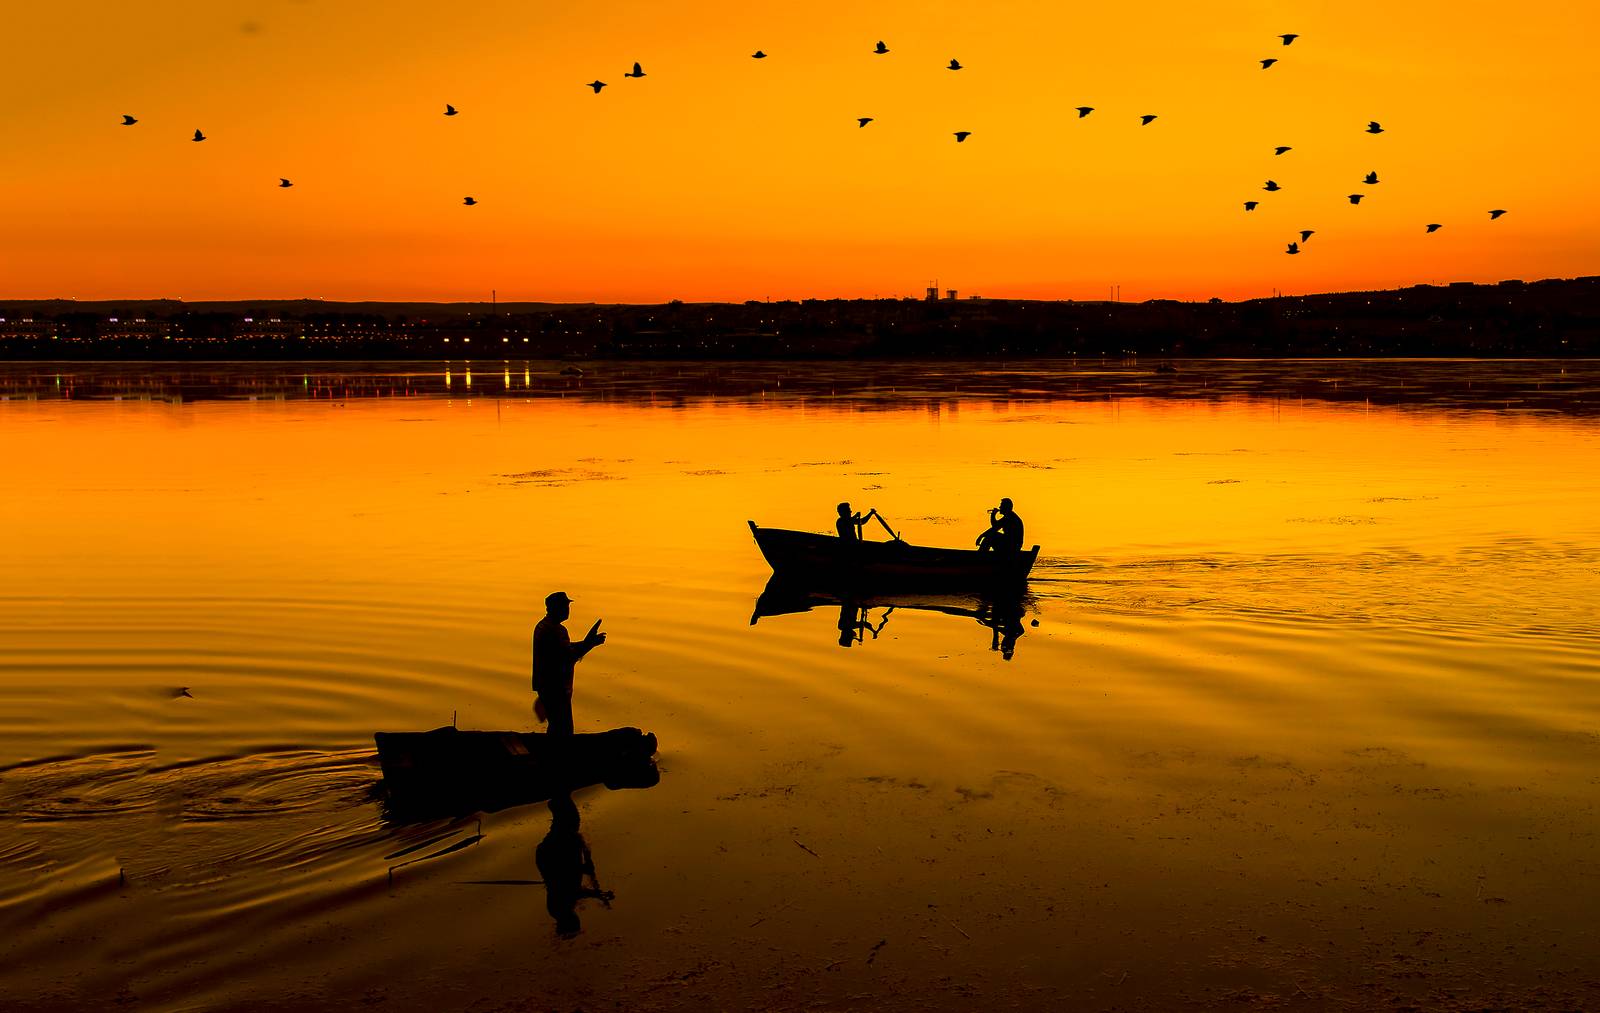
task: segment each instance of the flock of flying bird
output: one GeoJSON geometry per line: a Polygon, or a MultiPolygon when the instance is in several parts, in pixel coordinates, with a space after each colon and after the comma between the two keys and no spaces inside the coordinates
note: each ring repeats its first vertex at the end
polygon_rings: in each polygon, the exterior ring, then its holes
{"type": "MultiPolygon", "coordinates": [[[[1299,232],[1300,240],[1287,243],[1286,254],[1299,255],[1301,245],[1309,240],[1316,230],[1306,229],[1299,232]]],[[[634,62],[630,71],[624,73],[623,77],[639,79],[646,76],[639,62],[634,62]]],[[[597,96],[609,84],[597,79],[585,85],[597,96]]],[[[879,56],[888,55],[892,50],[880,39],[871,52],[879,56]]],[[[1379,121],[1370,121],[1366,129],[1367,134],[1377,135],[1385,132],[1379,121]]],[[[1294,32],[1277,36],[1285,47],[1293,44],[1300,36],[1294,32]]],[[[1274,180],[1269,178],[1262,188],[1268,192],[1277,192],[1284,188],[1274,180]]],[[[1361,182],[1367,185],[1377,185],[1380,181],[1376,171],[1370,171],[1361,182]]],[[[967,130],[958,130],[953,135],[957,143],[965,142],[973,133],[967,130]]],[[[1085,118],[1096,110],[1091,106],[1077,106],[1078,119],[1085,118]]],[[[1267,70],[1279,62],[1278,57],[1259,60],[1262,70],[1267,70]]],[[[1147,126],[1159,117],[1155,114],[1142,114],[1139,118],[1141,126],[1147,126]]],[[[1359,205],[1366,194],[1358,192],[1347,196],[1351,205],[1359,205]]],[[[946,70],[957,71],[964,69],[959,60],[952,58],[946,66],[946,70]]],[[[864,128],[874,121],[874,116],[857,117],[858,128],[864,128]]],[[[446,103],[443,115],[451,118],[460,113],[453,105],[446,103]]],[[[122,125],[132,126],[140,122],[133,115],[123,114],[122,125]]],[[[1243,205],[1246,212],[1255,211],[1260,204],[1258,200],[1247,200],[1243,205]]],[[[199,129],[195,129],[191,140],[196,143],[205,141],[208,137],[199,129]]],[[[1280,156],[1292,150],[1292,146],[1280,145],[1274,148],[1274,156],[1280,156]]],[[[1490,219],[1494,221],[1507,213],[1505,209],[1495,209],[1488,212],[1490,219]]],[[[1433,234],[1443,227],[1442,223],[1427,223],[1426,234],[1433,234]]],[[[291,179],[280,177],[278,187],[286,189],[295,186],[291,179]]],[[[768,58],[768,54],[759,49],[750,55],[752,59],[760,60],[768,58]]],[[[465,196],[462,202],[464,206],[474,206],[479,203],[475,197],[465,196]]]]}

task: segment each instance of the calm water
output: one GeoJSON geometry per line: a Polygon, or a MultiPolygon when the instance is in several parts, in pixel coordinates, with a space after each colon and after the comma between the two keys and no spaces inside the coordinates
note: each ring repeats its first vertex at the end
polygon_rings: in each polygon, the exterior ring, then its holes
{"type": "Polygon", "coordinates": [[[0,514],[0,923],[6,1000],[46,1007],[133,1001],[154,1008],[333,1005],[399,1008],[1158,1008],[1186,1004],[1334,1008],[1600,1005],[1596,809],[1600,790],[1600,363],[1178,363],[1176,374],[1130,364],[593,366],[580,378],[521,362],[367,367],[0,365],[0,439],[8,474],[0,514]],[[573,635],[601,617],[611,640],[578,667],[578,729],[636,725],[659,734],[661,782],[651,789],[581,792],[582,829],[611,902],[584,901],[582,935],[557,939],[534,857],[552,817],[541,803],[456,821],[400,822],[385,813],[371,734],[440,726],[529,729],[528,637],[550,590],[574,596],[573,635]],[[856,644],[839,647],[839,606],[752,616],[769,575],[744,522],[829,531],[836,501],[877,508],[910,542],[967,546],[1000,496],[1010,496],[1042,551],[1009,659],[981,601],[923,596],[871,603],[856,644]]]}

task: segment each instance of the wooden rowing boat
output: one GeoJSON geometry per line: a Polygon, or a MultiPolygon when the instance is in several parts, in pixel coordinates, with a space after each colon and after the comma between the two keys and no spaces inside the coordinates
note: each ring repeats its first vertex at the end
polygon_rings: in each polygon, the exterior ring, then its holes
{"type": "Polygon", "coordinates": [[[753,520],[748,522],[758,547],[776,575],[788,580],[834,586],[868,586],[903,585],[988,588],[1022,585],[1038,556],[1039,545],[1025,551],[1005,552],[915,546],[898,539],[884,542],[862,541],[847,543],[836,536],[758,526],[753,520]]]}
{"type": "Polygon", "coordinates": [[[633,728],[621,728],[599,733],[577,734],[563,740],[544,733],[460,730],[448,726],[425,732],[377,732],[374,736],[388,800],[393,808],[412,814],[422,811],[437,813],[489,811],[542,800],[581,787],[603,783],[612,788],[653,786],[659,778],[653,759],[657,745],[656,735],[633,728]]]}

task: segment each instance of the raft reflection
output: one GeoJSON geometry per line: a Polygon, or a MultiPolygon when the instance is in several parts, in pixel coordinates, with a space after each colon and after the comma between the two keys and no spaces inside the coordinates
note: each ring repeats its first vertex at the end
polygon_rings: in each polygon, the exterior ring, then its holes
{"type": "Polygon", "coordinates": [[[755,626],[762,618],[805,613],[819,607],[837,607],[837,645],[846,648],[877,639],[896,610],[907,609],[970,618],[991,631],[990,648],[1008,661],[1013,658],[1017,642],[1025,631],[1024,616],[1038,610],[1034,596],[1025,591],[971,594],[900,593],[848,588],[829,590],[792,584],[773,576],[757,598],[749,624],[755,626]]]}

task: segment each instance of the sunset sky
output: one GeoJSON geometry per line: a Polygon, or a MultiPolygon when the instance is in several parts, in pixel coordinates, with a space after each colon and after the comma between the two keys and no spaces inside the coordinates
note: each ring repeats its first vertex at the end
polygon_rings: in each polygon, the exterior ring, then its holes
{"type": "Polygon", "coordinates": [[[814,4],[725,2],[571,4],[176,0],[146,4],[65,1],[10,10],[0,127],[0,297],[438,299],[634,301],[911,295],[935,277],[946,287],[994,297],[1098,298],[1120,283],[1123,299],[1227,297],[1600,273],[1600,137],[1590,126],[1600,89],[1592,47],[1600,34],[1600,7],[1578,2],[1150,2],[1086,5],[1050,2],[814,4]],[[1317,230],[1300,257],[1283,253],[1301,228],[1317,230]],[[635,59],[649,76],[622,77],[635,59]]]}

